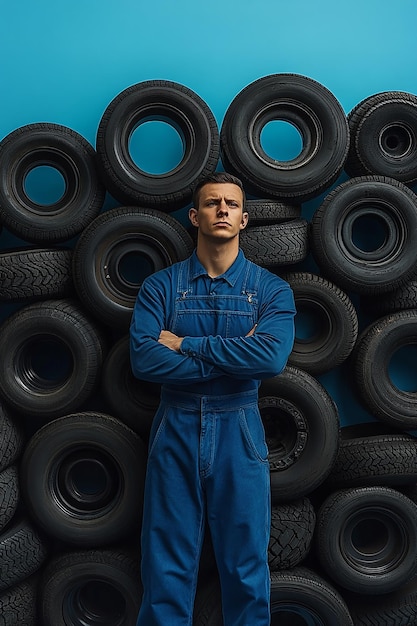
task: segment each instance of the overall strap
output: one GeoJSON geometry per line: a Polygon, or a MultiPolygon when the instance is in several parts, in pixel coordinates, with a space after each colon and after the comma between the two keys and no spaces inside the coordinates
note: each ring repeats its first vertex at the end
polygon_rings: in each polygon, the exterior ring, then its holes
{"type": "Polygon", "coordinates": [[[245,277],[243,281],[242,288],[242,294],[246,294],[248,296],[248,300],[251,301],[252,298],[257,295],[259,287],[260,279],[262,268],[251,261],[247,260],[247,267],[245,273],[245,277]]]}
{"type": "Polygon", "coordinates": [[[191,293],[190,273],[191,267],[191,257],[190,257],[179,263],[179,269],[177,283],[177,296],[181,298],[185,298],[187,294],[191,293]]]}

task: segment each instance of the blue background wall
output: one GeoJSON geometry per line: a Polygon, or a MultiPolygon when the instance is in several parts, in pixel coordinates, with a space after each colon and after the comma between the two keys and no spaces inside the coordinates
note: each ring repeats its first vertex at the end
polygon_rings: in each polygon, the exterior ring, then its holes
{"type": "Polygon", "coordinates": [[[366,95],[385,90],[400,90],[416,92],[417,84],[417,3],[413,0],[351,0],[347,4],[331,0],[295,0],[284,2],[277,0],[213,0],[205,3],[192,0],[111,0],[73,0],[67,3],[48,0],[9,2],[2,1],[0,137],[25,123],[47,121],[68,125],[93,141],[100,116],[110,100],[127,86],[143,80],[161,78],[181,82],[197,92],[209,104],[220,124],[230,100],[248,83],[268,73],[291,72],[304,74],[322,83],[334,93],[347,112],[366,95]]]}
{"type": "MultiPolygon", "coordinates": [[[[285,3],[278,0],[213,0],[209,3],[200,3],[195,0],[156,0],[144,3],[139,0],[73,0],[65,4],[54,0],[22,1],[2,5],[2,32],[0,40],[0,78],[1,92],[0,139],[19,126],[36,122],[52,122],[68,126],[79,132],[94,145],[99,120],[108,103],[121,91],[132,84],[148,79],[167,79],[183,83],[201,96],[211,108],[220,126],[227,107],[235,95],[249,83],[264,75],[285,72],[304,74],[322,83],[338,98],[347,113],[366,96],[382,91],[397,90],[417,93],[416,0],[352,0],[348,3],[338,3],[333,0],[294,0],[285,3]]],[[[320,378],[338,403],[343,423],[372,419],[363,408],[350,399],[350,393],[340,372],[332,372],[320,378]]],[[[171,154],[151,150],[152,134],[149,139],[149,169],[169,169],[177,148],[175,138],[168,138],[164,146],[171,154]]],[[[4,229],[0,237],[0,248],[16,245],[15,239],[4,229]]],[[[311,201],[303,207],[303,214],[309,219],[315,206],[311,201]]],[[[107,207],[117,204],[109,197],[107,207]]]]}

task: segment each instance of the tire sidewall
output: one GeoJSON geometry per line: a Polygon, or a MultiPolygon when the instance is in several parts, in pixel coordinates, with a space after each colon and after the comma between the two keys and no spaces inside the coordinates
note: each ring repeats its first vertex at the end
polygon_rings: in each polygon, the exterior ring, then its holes
{"type": "Polygon", "coordinates": [[[28,507],[40,526],[52,536],[76,545],[94,546],[121,539],[136,526],[140,528],[145,469],[145,451],[138,437],[129,429],[109,416],[91,416],[86,413],[66,416],[48,424],[40,429],[29,442],[23,456],[21,468],[23,496],[28,507]],[[83,462],[104,457],[109,474],[114,473],[106,480],[117,490],[110,503],[94,509],[86,496],[83,501],[83,494],[79,493],[79,501],[74,509],[66,502],[64,489],[57,486],[60,472],[65,472],[67,460],[78,454],[83,462]]]}

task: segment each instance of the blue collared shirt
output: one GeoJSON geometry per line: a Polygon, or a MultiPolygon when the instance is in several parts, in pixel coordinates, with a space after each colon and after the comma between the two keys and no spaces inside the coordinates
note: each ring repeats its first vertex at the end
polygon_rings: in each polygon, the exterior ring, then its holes
{"type": "Polygon", "coordinates": [[[285,366],[293,345],[295,308],[292,290],[286,282],[271,272],[248,261],[240,249],[237,259],[225,273],[215,278],[210,277],[194,252],[190,258],[159,271],[146,278],[138,294],[133,313],[130,331],[131,364],[134,375],[140,379],[160,383],[166,386],[205,395],[220,395],[250,390],[258,387],[261,379],[278,375],[285,366]],[[157,342],[161,330],[168,330],[184,338],[178,353],[157,342]],[[257,328],[252,335],[247,336],[255,324],[257,328]]]}

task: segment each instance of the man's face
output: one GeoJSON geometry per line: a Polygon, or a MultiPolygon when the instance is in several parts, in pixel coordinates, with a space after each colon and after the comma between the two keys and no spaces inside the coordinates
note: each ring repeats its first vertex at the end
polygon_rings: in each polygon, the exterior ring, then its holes
{"type": "Polygon", "coordinates": [[[238,236],[239,232],[246,227],[248,219],[248,214],[243,211],[243,195],[241,190],[237,185],[230,183],[210,183],[203,186],[200,191],[199,200],[199,206],[194,208],[190,209],[189,216],[192,224],[199,229],[200,236],[211,237],[220,240],[229,240],[238,236]]]}

